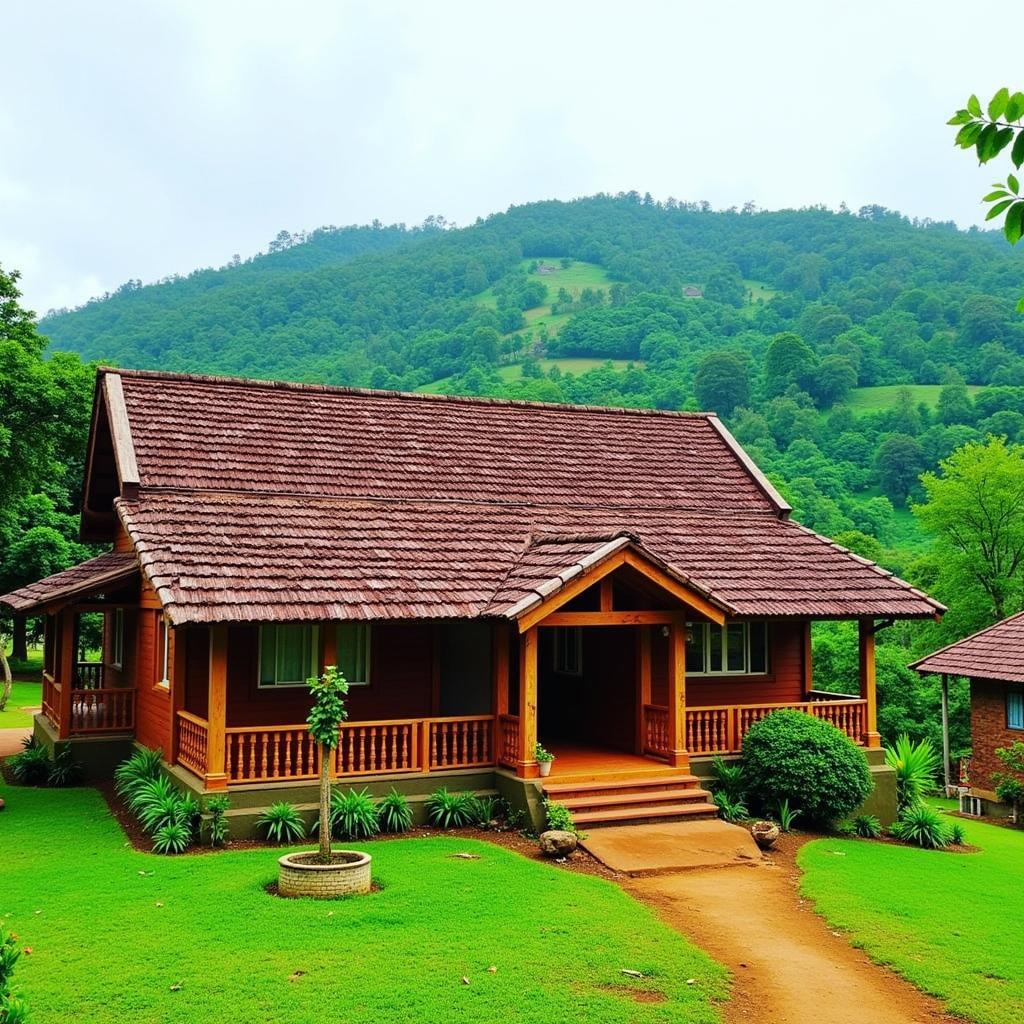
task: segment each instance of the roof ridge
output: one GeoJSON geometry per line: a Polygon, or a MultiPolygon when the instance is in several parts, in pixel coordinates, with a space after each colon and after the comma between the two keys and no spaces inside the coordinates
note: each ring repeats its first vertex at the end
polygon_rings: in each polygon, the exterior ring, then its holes
{"type": "MultiPolygon", "coordinates": [[[[992,624],[948,644],[912,662],[908,667],[916,670],[918,666],[952,649],[984,635],[1024,616],[1024,610],[1006,617],[992,624]]],[[[924,674],[930,674],[927,670],[924,674]]]]}
{"type": "Polygon", "coordinates": [[[97,368],[97,374],[117,374],[122,377],[210,385],[228,385],[258,390],[265,389],[384,398],[482,406],[548,409],[564,411],[619,414],[709,421],[718,419],[717,413],[707,412],[594,405],[474,396],[450,395],[303,382],[298,382],[142,369],[131,369],[102,365],[97,368]]]}

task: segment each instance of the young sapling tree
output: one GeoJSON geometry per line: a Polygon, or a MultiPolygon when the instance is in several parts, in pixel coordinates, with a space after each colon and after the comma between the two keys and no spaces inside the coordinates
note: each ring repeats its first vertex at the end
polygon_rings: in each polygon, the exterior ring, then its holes
{"type": "Polygon", "coordinates": [[[339,730],[341,723],[348,719],[344,699],[348,691],[348,682],[335,666],[329,664],[319,678],[311,677],[307,682],[313,697],[313,705],[307,719],[311,734],[318,745],[320,794],[319,799],[319,854],[321,862],[327,864],[331,863],[330,776],[330,761],[339,742],[339,730]]]}

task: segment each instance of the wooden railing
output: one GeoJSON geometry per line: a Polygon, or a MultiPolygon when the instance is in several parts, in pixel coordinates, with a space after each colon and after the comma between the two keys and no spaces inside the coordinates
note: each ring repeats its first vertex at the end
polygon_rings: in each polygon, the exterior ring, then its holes
{"type": "Polygon", "coordinates": [[[41,704],[43,713],[55,729],[59,729],[61,684],[56,683],[52,675],[47,672],[43,672],[42,700],[41,704]]]}
{"type": "Polygon", "coordinates": [[[75,689],[98,689],[103,687],[104,665],[100,662],[86,662],[82,661],[75,664],[75,689]]]}
{"type": "Polygon", "coordinates": [[[643,745],[644,753],[649,753],[658,756],[666,756],[669,751],[668,720],[668,712],[667,707],[647,704],[643,708],[643,745]]]}
{"type": "MultiPolygon", "coordinates": [[[[457,717],[347,722],[342,724],[330,767],[333,778],[479,767],[495,764],[494,717],[486,715],[457,717]]],[[[229,727],[225,730],[225,770],[229,784],[314,780],[319,775],[319,749],[305,724],[298,725],[229,727]]],[[[207,773],[207,721],[182,710],[178,716],[179,762],[201,776],[207,773]]]]}
{"type": "Polygon", "coordinates": [[[131,731],[134,727],[135,688],[94,688],[84,689],[74,688],[71,694],[71,720],[69,730],[72,735],[77,735],[117,731],[131,731]]]}
{"type": "Polygon", "coordinates": [[[207,759],[208,725],[207,721],[186,711],[178,710],[177,718],[178,762],[202,777],[206,773],[207,759]]]}
{"type": "Polygon", "coordinates": [[[520,741],[519,719],[517,716],[505,714],[500,716],[498,720],[499,736],[499,748],[498,759],[499,763],[505,766],[515,768],[520,757],[519,749],[520,741]]]}

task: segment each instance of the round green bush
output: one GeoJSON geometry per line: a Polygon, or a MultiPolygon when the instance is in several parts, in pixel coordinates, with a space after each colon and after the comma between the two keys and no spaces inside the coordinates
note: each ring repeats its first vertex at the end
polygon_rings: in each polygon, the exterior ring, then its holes
{"type": "Polygon", "coordinates": [[[861,805],[874,786],[865,757],[846,735],[827,722],[795,710],[781,710],[772,713],[751,727],[743,741],[742,753],[743,775],[749,798],[763,813],[770,814],[784,801],[801,812],[804,820],[826,825],[844,817],[861,805]]]}

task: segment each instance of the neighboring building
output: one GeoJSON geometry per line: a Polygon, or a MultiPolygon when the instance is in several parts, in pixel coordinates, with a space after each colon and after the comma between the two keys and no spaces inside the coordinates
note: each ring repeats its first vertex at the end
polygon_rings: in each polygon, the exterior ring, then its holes
{"type": "Polygon", "coordinates": [[[970,682],[972,750],[967,783],[975,811],[995,809],[999,803],[994,792],[993,774],[1003,769],[995,750],[1024,740],[1024,613],[1019,613],[933,653],[909,666],[922,674],[942,674],[944,693],[949,675],[967,677],[970,682]]]}
{"type": "Polygon", "coordinates": [[[99,770],[135,742],[161,748],[175,778],[198,792],[231,789],[243,807],[280,798],[309,800],[317,755],[304,724],[309,700],[304,680],[336,662],[352,684],[333,773],[380,791],[396,784],[417,798],[437,786],[497,790],[535,813],[541,785],[533,749],[538,739],[557,756],[546,790],[571,804],[581,823],[714,813],[697,781],[714,754],[735,754],[749,726],[776,708],[793,707],[830,721],[867,749],[886,816],[895,793],[876,729],[874,654],[875,620],[937,616],[942,606],[880,568],[789,520],[789,507],[715,416],[415,395],[133,371],[99,371],[83,495],[81,536],[112,551],[0,599],[12,611],[46,615],[44,698],[35,733],[46,743],[71,742],[79,760],[99,770]],[[812,619],[854,619],[861,625],[859,695],[814,691],[809,630],[812,619]],[[99,611],[106,621],[102,663],[78,663],[78,616],[99,611]]]}

